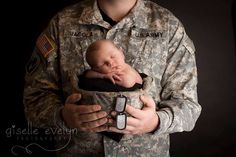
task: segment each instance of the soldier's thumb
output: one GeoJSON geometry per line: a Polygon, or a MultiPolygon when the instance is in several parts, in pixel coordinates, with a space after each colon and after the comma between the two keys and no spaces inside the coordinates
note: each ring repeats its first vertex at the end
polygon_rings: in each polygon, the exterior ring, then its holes
{"type": "Polygon", "coordinates": [[[141,94],[140,99],[143,103],[144,107],[143,105],[143,109],[148,108],[155,108],[155,103],[153,99],[151,97],[142,95],[141,94]]]}
{"type": "Polygon", "coordinates": [[[79,93],[74,93],[69,96],[67,98],[65,103],[68,104],[74,104],[80,100],[81,98],[81,94],[79,93]]]}

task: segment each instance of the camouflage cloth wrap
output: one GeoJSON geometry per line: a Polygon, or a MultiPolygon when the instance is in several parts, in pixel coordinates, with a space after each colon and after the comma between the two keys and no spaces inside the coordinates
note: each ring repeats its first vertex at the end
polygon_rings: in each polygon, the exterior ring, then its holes
{"type": "MultiPolygon", "coordinates": [[[[109,39],[124,50],[125,61],[138,71],[146,74],[154,80],[148,94],[155,100],[157,107],[157,113],[159,117],[160,123],[154,132],[135,136],[127,135],[118,143],[105,136],[104,137],[99,134],[92,134],[93,138],[85,133],[72,134],[72,139],[67,147],[57,152],[58,156],[68,157],[77,156],[101,156],[112,157],[125,156],[130,157],[143,156],[150,157],[155,156],[165,157],[169,157],[169,134],[175,132],[190,131],[193,129],[201,111],[201,107],[198,102],[197,93],[197,71],[195,57],[195,51],[193,43],[187,35],[181,22],[168,10],[150,1],[138,0],[136,4],[129,14],[113,27],[103,20],[97,5],[97,1],[91,0],[86,0],[77,4],[67,7],[54,16],[47,27],[38,38],[35,49],[30,60],[27,64],[26,69],[24,96],[25,112],[27,119],[36,127],[61,127],[63,123],[60,116],[60,112],[66,98],[77,90],[78,81],[77,76],[81,74],[85,70],[90,68],[85,59],[85,53],[88,46],[93,42],[100,39],[109,39]],[[82,150],[80,146],[85,145],[80,141],[86,141],[87,148],[82,150]],[[97,149],[90,147],[92,144],[101,146],[97,149]]],[[[64,145],[63,141],[58,141],[58,147],[64,145]]]]}
{"type": "Polygon", "coordinates": [[[115,110],[115,98],[120,95],[128,97],[127,98],[127,103],[136,108],[141,109],[143,106],[142,102],[141,102],[139,97],[142,95],[148,95],[148,93],[153,84],[154,83],[152,78],[147,76],[143,80],[143,85],[142,89],[136,89],[135,91],[119,92],[105,92],[93,91],[89,91],[78,88],[77,87],[77,92],[82,94],[82,98],[79,103],[82,104],[99,104],[102,106],[102,110],[107,111],[105,112],[109,113],[113,110],[115,110]]]}

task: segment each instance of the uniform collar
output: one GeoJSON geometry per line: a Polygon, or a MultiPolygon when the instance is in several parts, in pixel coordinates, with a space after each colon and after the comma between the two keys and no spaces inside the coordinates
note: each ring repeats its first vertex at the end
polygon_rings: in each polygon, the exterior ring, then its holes
{"type": "MultiPolygon", "coordinates": [[[[147,18],[145,10],[145,5],[143,1],[144,0],[137,0],[137,1],[134,7],[126,17],[125,17],[113,27],[122,28],[125,26],[135,26],[140,27],[144,24],[142,23],[146,23],[147,18]]],[[[111,28],[110,24],[104,21],[100,12],[98,6],[97,0],[94,0],[94,3],[91,5],[84,8],[81,15],[79,19],[79,23],[84,24],[92,24],[101,26],[106,28],[109,29],[111,28]]]]}
{"type": "Polygon", "coordinates": [[[100,12],[98,6],[97,0],[94,0],[94,3],[91,5],[84,8],[81,15],[79,19],[79,23],[82,24],[90,24],[99,25],[106,28],[110,28],[111,27],[110,24],[104,21],[100,12]]]}
{"type": "Polygon", "coordinates": [[[137,1],[134,7],[126,17],[119,22],[124,23],[128,23],[126,22],[132,23],[133,26],[142,27],[143,24],[147,22],[147,18],[145,10],[145,7],[144,0],[137,0],[137,1]]]}

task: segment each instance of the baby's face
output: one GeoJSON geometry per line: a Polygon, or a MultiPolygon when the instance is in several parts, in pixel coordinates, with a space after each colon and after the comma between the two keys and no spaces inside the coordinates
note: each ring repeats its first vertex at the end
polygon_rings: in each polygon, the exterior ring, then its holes
{"type": "Polygon", "coordinates": [[[103,44],[100,48],[94,55],[94,63],[93,70],[97,71],[101,73],[107,73],[111,72],[117,68],[119,65],[120,69],[125,63],[124,59],[124,55],[122,51],[110,43],[106,42],[107,43],[103,43],[103,44]]]}

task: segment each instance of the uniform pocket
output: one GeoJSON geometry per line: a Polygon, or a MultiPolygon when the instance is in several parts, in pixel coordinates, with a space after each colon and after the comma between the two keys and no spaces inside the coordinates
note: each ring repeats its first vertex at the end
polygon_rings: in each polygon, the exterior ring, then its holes
{"type": "Polygon", "coordinates": [[[126,54],[127,60],[128,64],[129,63],[136,69],[140,72],[142,72],[148,75],[152,75],[155,73],[154,71],[156,67],[157,63],[163,60],[164,45],[162,42],[162,32],[159,32],[155,30],[141,29],[135,28],[131,30],[131,34],[129,42],[128,53],[126,54]]]}

